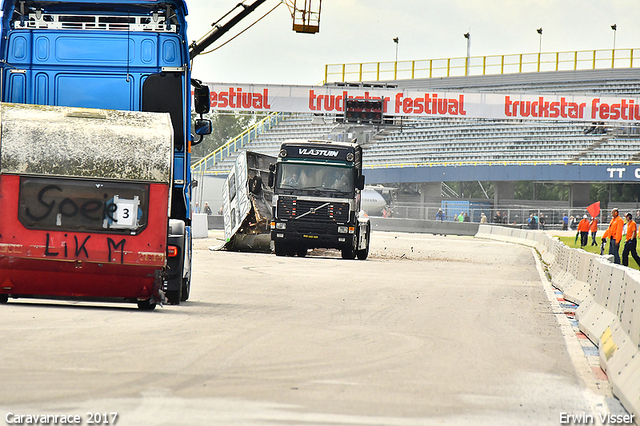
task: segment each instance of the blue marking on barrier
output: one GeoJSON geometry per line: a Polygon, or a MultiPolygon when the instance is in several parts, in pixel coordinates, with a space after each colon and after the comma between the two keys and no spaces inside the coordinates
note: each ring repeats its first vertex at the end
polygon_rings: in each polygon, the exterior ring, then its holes
{"type": "Polygon", "coordinates": [[[588,356],[599,356],[599,352],[597,347],[593,346],[583,346],[582,348],[585,355],[588,356]]]}

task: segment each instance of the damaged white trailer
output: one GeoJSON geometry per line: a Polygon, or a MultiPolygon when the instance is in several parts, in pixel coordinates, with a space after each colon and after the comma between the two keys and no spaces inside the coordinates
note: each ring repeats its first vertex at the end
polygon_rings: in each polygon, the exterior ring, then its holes
{"type": "Polygon", "coordinates": [[[226,180],[222,190],[225,243],[224,248],[228,250],[270,252],[270,242],[269,223],[272,217],[271,205],[273,193],[272,189],[263,184],[268,181],[269,165],[276,162],[276,158],[271,156],[250,151],[242,151],[238,156],[235,163],[226,180]]]}

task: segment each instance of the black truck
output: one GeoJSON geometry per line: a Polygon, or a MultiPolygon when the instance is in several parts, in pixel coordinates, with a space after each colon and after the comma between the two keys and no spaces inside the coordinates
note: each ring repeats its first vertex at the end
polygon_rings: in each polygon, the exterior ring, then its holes
{"type": "Polygon", "coordinates": [[[369,219],[361,216],[361,192],[364,187],[364,176],[362,172],[362,147],[354,143],[346,143],[327,141],[292,140],[282,144],[275,164],[270,167],[269,186],[273,188],[273,217],[270,226],[275,255],[280,256],[306,256],[308,249],[319,248],[341,249],[342,258],[364,260],[368,257],[371,227],[369,219]]]}

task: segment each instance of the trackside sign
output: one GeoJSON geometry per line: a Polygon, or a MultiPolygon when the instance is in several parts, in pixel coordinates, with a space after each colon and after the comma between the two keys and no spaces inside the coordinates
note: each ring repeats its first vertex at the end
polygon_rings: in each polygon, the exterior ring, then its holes
{"type": "Polygon", "coordinates": [[[252,85],[217,83],[207,83],[211,91],[210,100],[212,109],[240,111],[273,111],[307,113],[343,113],[346,98],[382,100],[384,114],[390,116],[431,117],[458,117],[504,119],[508,118],[577,121],[640,122],[640,97],[616,97],[557,95],[549,94],[443,92],[411,91],[379,88],[370,89],[334,86],[308,86],[252,85]]]}

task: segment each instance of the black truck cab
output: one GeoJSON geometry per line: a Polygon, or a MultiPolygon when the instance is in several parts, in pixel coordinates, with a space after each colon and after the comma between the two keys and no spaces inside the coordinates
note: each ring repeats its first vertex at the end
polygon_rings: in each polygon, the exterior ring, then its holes
{"type": "Polygon", "coordinates": [[[294,140],[283,143],[270,176],[270,185],[274,189],[273,206],[273,218],[271,224],[271,237],[276,255],[305,256],[309,248],[332,248],[341,250],[343,259],[367,259],[369,248],[370,224],[368,218],[360,217],[361,191],[364,187],[364,176],[362,172],[362,147],[354,143],[346,143],[327,141],[294,140]]]}

